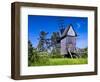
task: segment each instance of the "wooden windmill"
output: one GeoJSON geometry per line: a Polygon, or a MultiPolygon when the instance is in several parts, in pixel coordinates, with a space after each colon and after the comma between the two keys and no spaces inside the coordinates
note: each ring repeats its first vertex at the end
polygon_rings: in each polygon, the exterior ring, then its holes
{"type": "Polygon", "coordinates": [[[58,44],[60,44],[60,49],[61,55],[73,58],[73,56],[77,57],[78,55],[76,53],[76,42],[77,34],[72,24],[71,24],[66,27],[65,23],[64,18],[58,18],[59,25],[60,31],[60,39],[58,40],[58,44]]]}
{"type": "Polygon", "coordinates": [[[68,55],[69,53],[70,57],[73,57],[73,53],[75,53],[76,47],[76,40],[77,34],[74,29],[73,27],[74,26],[70,24],[70,25],[67,26],[69,27],[66,27],[61,35],[60,41],[61,47],[61,55],[68,55]]]}

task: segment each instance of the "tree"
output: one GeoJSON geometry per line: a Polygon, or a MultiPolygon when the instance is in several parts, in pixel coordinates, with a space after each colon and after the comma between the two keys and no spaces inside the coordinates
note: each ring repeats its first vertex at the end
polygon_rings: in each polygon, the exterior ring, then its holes
{"type": "Polygon", "coordinates": [[[58,53],[60,52],[58,46],[59,42],[58,44],[58,41],[60,38],[59,32],[53,32],[51,36],[51,44],[53,48],[52,52],[55,53],[59,52],[58,53]]]}
{"type": "Polygon", "coordinates": [[[28,42],[28,66],[30,66],[34,63],[38,62],[39,60],[39,52],[35,49],[37,48],[32,47],[32,44],[30,40],[28,42]]]}
{"type": "Polygon", "coordinates": [[[43,31],[41,31],[39,36],[39,40],[38,47],[37,47],[39,51],[47,51],[47,41],[46,37],[48,33],[43,31]]]}
{"type": "Polygon", "coordinates": [[[28,63],[29,67],[31,63],[31,59],[33,54],[33,49],[31,41],[29,39],[28,44],[28,63]]]}
{"type": "Polygon", "coordinates": [[[89,47],[83,49],[84,54],[83,52],[82,57],[83,58],[88,58],[88,48],[89,47]]]}

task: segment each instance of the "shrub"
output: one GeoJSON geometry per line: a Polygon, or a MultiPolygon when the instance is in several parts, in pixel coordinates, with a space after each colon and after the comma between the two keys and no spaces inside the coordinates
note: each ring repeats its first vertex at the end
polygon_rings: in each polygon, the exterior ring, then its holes
{"type": "Polygon", "coordinates": [[[49,56],[47,52],[39,52],[36,48],[32,47],[32,45],[31,41],[28,41],[28,66],[30,66],[34,64],[43,63],[47,63],[49,60],[49,56]]]}
{"type": "Polygon", "coordinates": [[[88,57],[88,53],[84,53],[81,57],[83,58],[87,58],[88,57]]]}
{"type": "Polygon", "coordinates": [[[49,62],[49,56],[47,52],[40,52],[36,50],[33,49],[32,55],[30,59],[29,61],[28,59],[28,64],[29,66],[34,65],[41,64],[45,64],[49,62]]]}
{"type": "Polygon", "coordinates": [[[28,53],[28,63],[29,67],[32,63],[35,63],[39,61],[39,57],[38,52],[36,49],[33,49],[31,53],[28,53]]]}
{"type": "Polygon", "coordinates": [[[52,58],[62,58],[64,57],[60,54],[58,53],[54,53],[49,56],[52,58]]]}
{"type": "Polygon", "coordinates": [[[42,64],[45,64],[49,62],[49,56],[47,52],[40,52],[39,55],[39,61],[38,62],[42,64]]]}

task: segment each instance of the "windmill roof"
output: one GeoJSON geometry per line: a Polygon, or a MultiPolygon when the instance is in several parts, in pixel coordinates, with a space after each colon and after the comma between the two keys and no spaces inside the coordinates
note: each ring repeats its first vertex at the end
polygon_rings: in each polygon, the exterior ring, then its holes
{"type": "Polygon", "coordinates": [[[69,26],[68,24],[68,27],[64,29],[63,33],[61,35],[60,39],[57,41],[60,42],[60,40],[61,40],[67,36],[72,37],[77,37],[77,34],[73,27],[74,26],[70,24],[69,26]],[[72,31],[73,31],[73,32],[72,33],[72,31]]]}
{"type": "Polygon", "coordinates": [[[72,36],[72,37],[76,37],[77,35],[76,31],[74,29],[72,25],[69,25],[68,28],[65,28],[64,32],[62,33],[61,37],[64,37],[64,36],[72,36]],[[72,31],[69,30],[72,30],[72,31]],[[72,32],[72,31],[74,31],[72,32]],[[74,33],[73,32],[74,32],[74,33]]]}

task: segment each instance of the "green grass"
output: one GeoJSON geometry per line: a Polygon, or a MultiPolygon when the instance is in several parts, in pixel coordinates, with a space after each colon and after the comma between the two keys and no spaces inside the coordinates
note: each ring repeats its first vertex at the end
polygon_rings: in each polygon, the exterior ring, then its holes
{"type": "Polygon", "coordinates": [[[87,59],[79,58],[81,59],[76,59],[64,58],[57,58],[55,59],[50,59],[50,65],[66,65],[79,64],[87,64],[87,59]]]}
{"type": "Polygon", "coordinates": [[[57,65],[69,65],[82,64],[87,64],[88,63],[87,58],[79,58],[77,59],[73,58],[75,59],[67,58],[50,58],[49,61],[48,60],[45,64],[44,62],[32,63],[31,66],[44,66],[57,65]]]}

